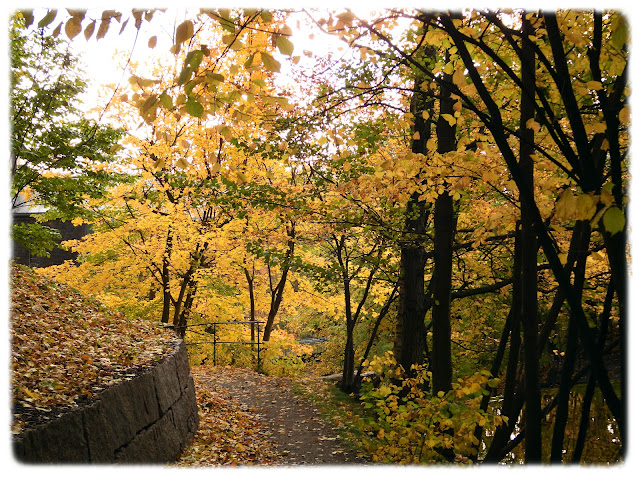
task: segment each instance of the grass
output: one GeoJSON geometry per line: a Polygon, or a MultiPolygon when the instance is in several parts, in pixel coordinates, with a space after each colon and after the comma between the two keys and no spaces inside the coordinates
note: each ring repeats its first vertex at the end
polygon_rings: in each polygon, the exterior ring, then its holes
{"type": "Polygon", "coordinates": [[[291,391],[296,395],[301,396],[314,403],[320,412],[323,418],[336,427],[340,438],[347,447],[358,452],[360,456],[370,460],[371,455],[363,449],[363,439],[370,436],[364,428],[365,420],[370,415],[359,403],[354,396],[344,392],[333,382],[329,382],[317,379],[294,379],[294,385],[291,391]]]}

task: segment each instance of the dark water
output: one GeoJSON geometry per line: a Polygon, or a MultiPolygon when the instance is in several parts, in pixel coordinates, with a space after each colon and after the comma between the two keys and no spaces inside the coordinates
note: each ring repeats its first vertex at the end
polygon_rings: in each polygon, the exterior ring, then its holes
{"type": "MultiPolygon", "coordinates": [[[[621,461],[621,444],[618,426],[599,391],[597,389],[591,403],[590,422],[586,440],[581,459],[582,464],[602,465],[611,464],[621,461]]],[[[569,414],[565,432],[563,448],[563,462],[570,463],[578,434],[584,389],[583,385],[572,390],[569,400],[569,414]]],[[[548,463],[553,433],[553,426],[555,419],[555,408],[543,420],[543,443],[542,447],[543,455],[543,462],[548,463]]],[[[503,463],[524,463],[524,441],[510,453],[503,463]]],[[[542,408],[552,400],[557,391],[545,388],[542,393],[542,408]]],[[[497,409],[501,402],[497,398],[493,404],[497,409]]]]}

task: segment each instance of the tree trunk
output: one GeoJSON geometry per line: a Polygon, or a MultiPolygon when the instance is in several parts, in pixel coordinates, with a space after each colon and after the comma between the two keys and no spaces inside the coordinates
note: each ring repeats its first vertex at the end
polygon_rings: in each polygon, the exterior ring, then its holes
{"type": "MultiPolygon", "coordinates": [[[[295,247],[295,222],[291,220],[290,227],[287,227],[287,232],[289,239],[287,243],[288,247],[283,264],[280,269],[282,269],[279,281],[275,288],[271,290],[271,297],[270,308],[264,330],[262,341],[266,342],[270,340],[270,335],[272,331],[274,322],[283,298],[283,294],[286,286],[286,282],[291,262],[293,258],[295,247]]],[[[269,275],[271,280],[271,273],[269,269],[269,275]]]]}
{"type": "Polygon", "coordinates": [[[446,192],[436,198],[434,213],[434,226],[435,230],[434,241],[434,304],[432,308],[433,341],[432,346],[432,370],[433,390],[434,394],[442,391],[446,393],[451,390],[452,374],[451,351],[451,329],[450,316],[451,294],[452,260],[452,252],[454,223],[453,198],[446,192]]]}
{"type": "Polygon", "coordinates": [[[513,316],[511,323],[509,352],[505,376],[505,383],[501,408],[501,414],[509,417],[508,423],[504,423],[497,427],[483,462],[491,463],[500,461],[499,453],[508,442],[511,433],[516,423],[521,406],[516,407],[516,391],[518,383],[517,375],[521,349],[521,315],[522,311],[521,304],[522,297],[521,292],[521,236],[517,234],[514,243],[514,255],[512,297],[511,311],[513,316]]]}
{"type": "Polygon", "coordinates": [[[172,252],[172,247],[173,235],[171,226],[168,227],[165,251],[162,261],[162,271],[161,275],[163,298],[163,307],[161,319],[161,323],[168,323],[169,321],[171,304],[170,277],[169,269],[171,252],[172,252]]]}
{"type": "MultiPolygon", "coordinates": [[[[447,188],[443,193],[439,194],[435,202],[434,215],[434,285],[432,315],[433,332],[432,353],[433,390],[434,394],[441,391],[446,392],[451,391],[452,374],[451,351],[451,319],[450,321],[453,246],[455,223],[453,200],[447,188]]],[[[454,101],[451,97],[451,90],[452,74],[443,74],[440,89],[440,114],[436,125],[437,147],[438,152],[442,155],[456,150],[456,125],[451,125],[442,115],[454,115],[454,101]]],[[[445,61],[449,60],[449,54],[445,53],[445,61]]]]}
{"type": "Polygon", "coordinates": [[[250,320],[252,323],[250,324],[251,330],[251,342],[254,343],[255,341],[255,323],[253,323],[255,320],[255,305],[254,282],[254,277],[245,266],[244,271],[247,282],[250,300],[250,320]]]}
{"type": "MultiPolygon", "coordinates": [[[[578,335],[576,321],[573,315],[570,315],[567,336],[567,344],[564,357],[558,394],[558,404],[556,411],[551,448],[550,463],[561,463],[565,429],[568,418],[568,406],[573,370],[578,351],[578,335]]],[[[576,233],[580,235],[580,246],[574,276],[574,286],[578,295],[582,295],[582,291],[585,277],[585,270],[591,231],[588,221],[577,221],[575,227],[576,233]]]]}
{"type": "MultiPolygon", "coordinates": [[[[408,201],[405,216],[404,237],[400,243],[400,262],[398,314],[394,344],[394,356],[407,374],[411,375],[411,365],[422,364],[425,358],[426,329],[424,323],[425,313],[425,268],[427,255],[425,250],[426,228],[429,209],[425,201],[419,199],[419,194],[414,192],[408,201]]],[[[433,117],[434,103],[433,92],[422,91],[422,84],[426,77],[416,73],[413,96],[411,102],[411,111],[414,116],[414,130],[417,135],[412,142],[412,153],[425,155],[427,151],[426,144],[431,135],[431,124],[423,118],[422,113],[426,112],[433,117]]],[[[433,60],[436,51],[429,47],[424,50],[426,61],[433,60]]]]}
{"type": "MultiPolygon", "coordinates": [[[[525,463],[540,463],[542,459],[541,399],[539,377],[539,357],[537,351],[538,323],[537,300],[537,256],[538,246],[534,224],[535,220],[529,209],[521,207],[522,229],[522,313],[525,378],[525,400],[526,404],[525,419],[527,434],[525,440],[525,463]]],[[[519,163],[523,178],[529,190],[533,192],[533,176],[534,130],[527,125],[535,116],[535,99],[531,96],[535,89],[535,52],[529,36],[533,34],[530,22],[526,17],[526,12],[523,12],[522,21],[523,28],[521,58],[523,88],[521,93],[520,142],[520,158],[519,163]]]]}

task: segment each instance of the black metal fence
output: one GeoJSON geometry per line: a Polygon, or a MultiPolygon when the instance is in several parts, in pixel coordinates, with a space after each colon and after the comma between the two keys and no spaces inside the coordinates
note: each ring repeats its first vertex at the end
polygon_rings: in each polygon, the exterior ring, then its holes
{"type": "Polygon", "coordinates": [[[177,327],[173,325],[163,325],[163,327],[168,328],[188,330],[195,334],[205,338],[212,336],[212,340],[192,342],[185,342],[186,346],[194,345],[213,344],[213,364],[216,365],[217,349],[217,345],[222,344],[238,344],[251,345],[255,346],[257,357],[257,361],[256,368],[260,368],[260,350],[262,343],[260,339],[260,324],[266,323],[262,321],[254,321],[248,320],[246,321],[220,322],[206,322],[193,324],[181,327],[177,327]],[[256,325],[255,339],[252,341],[228,341],[218,340],[218,325],[243,325],[241,324],[256,325]]]}

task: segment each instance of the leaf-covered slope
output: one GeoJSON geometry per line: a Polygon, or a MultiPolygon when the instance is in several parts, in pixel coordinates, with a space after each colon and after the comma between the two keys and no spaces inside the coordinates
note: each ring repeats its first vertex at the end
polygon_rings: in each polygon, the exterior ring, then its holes
{"type": "Polygon", "coordinates": [[[155,363],[167,354],[174,335],[168,330],[141,319],[130,319],[107,309],[96,301],[84,297],[72,289],[22,266],[11,265],[11,295],[10,328],[12,343],[12,384],[14,415],[13,433],[20,433],[23,429],[56,416],[62,411],[90,401],[93,396],[112,384],[133,376],[155,363]]]}

